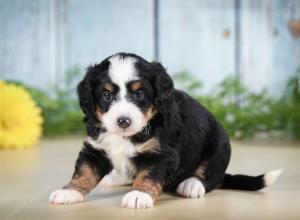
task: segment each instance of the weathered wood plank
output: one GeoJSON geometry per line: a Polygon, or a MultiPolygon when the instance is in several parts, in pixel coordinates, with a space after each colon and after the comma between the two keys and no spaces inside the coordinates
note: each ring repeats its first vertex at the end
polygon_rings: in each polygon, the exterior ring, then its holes
{"type": "Polygon", "coordinates": [[[283,91],[285,83],[291,75],[295,73],[298,68],[300,68],[300,38],[293,37],[288,27],[288,23],[291,19],[295,19],[300,22],[300,0],[278,1],[278,0],[273,2],[272,9],[273,13],[272,20],[272,24],[274,28],[273,49],[273,57],[272,62],[274,65],[273,83],[270,89],[273,94],[279,94],[283,91]]]}
{"type": "Polygon", "coordinates": [[[111,1],[107,0],[90,0],[88,4],[84,4],[79,0],[72,0],[65,6],[66,16],[65,32],[69,33],[65,40],[68,50],[66,56],[67,67],[75,65],[79,65],[84,67],[94,62],[98,62],[110,55],[120,51],[137,53],[148,59],[153,59],[153,55],[152,0],[147,0],[143,1],[129,0],[124,1],[120,0],[111,1]]]}
{"type": "Polygon", "coordinates": [[[291,35],[288,29],[288,22],[291,17],[291,11],[293,7],[299,10],[300,6],[299,1],[274,1],[268,0],[266,1],[252,0],[241,1],[241,76],[244,84],[254,91],[259,91],[264,88],[268,89],[272,94],[277,95],[283,91],[285,83],[291,74],[293,74],[300,65],[300,43],[299,39],[294,39],[291,35]]]}
{"type": "Polygon", "coordinates": [[[0,66],[1,78],[10,79],[21,80],[28,84],[37,86],[41,88],[47,88],[48,84],[49,68],[49,49],[48,44],[49,40],[48,31],[48,2],[43,0],[31,1],[13,0],[15,1],[0,1],[1,20],[0,55],[0,66]]]}
{"type": "MultiPolygon", "coordinates": [[[[140,1],[136,0],[90,0],[85,5],[79,0],[62,1],[58,0],[48,0],[24,1],[20,0],[6,1],[2,0],[0,4],[0,78],[21,80],[28,84],[49,90],[60,81],[66,69],[75,65],[83,68],[94,62],[98,62],[108,55],[121,51],[130,51],[141,55],[150,60],[154,58],[153,19],[153,0],[140,1]]],[[[235,74],[235,35],[234,0],[223,1],[213,0],[202,1],[194,0],[160,0],[160,30],[159,40],[160,50],[160,57],[163,64],[167,66],[170,73],[186,70],[198,76],[204,83],[205,91],[209,91],[217,83],[230,74],[235,74]]],[[[263,88],[267,88],[273,94],[281,94],[286,81],[300,66],[300,38],[293,37],[289,30],[288,25],[289,19],[300,19],[300,0],[268,0],[264,1],[256,0],[242,0],[240,15],[241,15],[240,74],[244,83],[254,91],[259,91],[263,88]]]]}
{"type": "Polygon", "coordinates": [[[170,73],[174,73],[179,71],[186,70],[198,76],[204,82],[204,86],[206,90],[210,88],[220,81],[229,74],[234,74],[234,1],[220,1],[216,0],[208,1],[188,0],[190,1],[176,0],[161,0],[160,15],[161,50],[160,52],[161,60],[168,68],[170,73]]]}

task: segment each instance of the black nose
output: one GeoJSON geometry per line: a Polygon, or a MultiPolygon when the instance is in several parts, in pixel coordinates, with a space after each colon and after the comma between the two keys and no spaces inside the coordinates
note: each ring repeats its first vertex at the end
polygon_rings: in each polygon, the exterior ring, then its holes
{"type": "Polygon", "coordinates": [[[128,127],[130,127],[128,126],[132,123],[131,122],[130,118],[123,116],[122,116],[118,118],[117,121],[118,126],[124,129],[128,127]]]}

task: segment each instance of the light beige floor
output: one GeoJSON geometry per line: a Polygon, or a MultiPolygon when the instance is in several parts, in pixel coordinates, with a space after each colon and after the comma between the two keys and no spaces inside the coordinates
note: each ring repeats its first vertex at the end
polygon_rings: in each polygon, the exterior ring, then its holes
{"type": "Polygon", "coordinates": [[[147,219],[236,219],[300,219],[300,144],[294,143],[242,143],[234,142],[232,158],[229,169],[231,173],[259,174],[273,169],[284,168],[285,172],[274,186],[258,192],[249,192],[225,190],[216,190],[199,199],[188,199],[164,194],[153,209],[141,210],[124,209],[119,206],[122,196],[128,191],[130,187],[96,188],[84,203],[72,205],[48,205],[47,199],[50,192],[60,187],[68,181],[72,173],[75,160],[81,145],[81,137],[64,139],[44,140],[37,147],[25,150],[13,151],[0,151],[0,220],[65,219],[147,219]]]}

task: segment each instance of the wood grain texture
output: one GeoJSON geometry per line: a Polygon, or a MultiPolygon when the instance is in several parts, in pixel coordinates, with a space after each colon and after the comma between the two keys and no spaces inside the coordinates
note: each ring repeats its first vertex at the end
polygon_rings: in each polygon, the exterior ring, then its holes
{"type": "MultiPolygon", "coordinates": [[[[49,91],[61,82],[67,69],[74,66],[79,66],[83,71],[88,65],[100,61],[109,55],[120,51],[124,51],[136,53],[150,60],[154,58],[153,0],[142,1],[134,0],[121,1],[91,0],[86,4],[79,0],[62,1],[58,0],[45,1],[41,0],[33,1],[16,1],[0,1],[0,77],[6,79],[20,80],[26,83],[49,91]]],[[[203,81],[204,91],[209,91],[225,77],[236,73],[235,52],[235,32],[236,34],[234,0],[223,1],[215,0],[191,0],[187,1],[177,0],[160,0],[159,5],[159,49],[161,60],[171,74],[184,70],[189,71],[203,81]]],[[[279,95],[283,90],[286,80],[300,67],[300,39],[292,36],[287,23],[292,19],[300,19],[300,0],[273,1],[245,0],[240,3],[240,59],[240,75],[243,83],[253,91],[259,91],[266,87],[273,95],[279,95]]]]}

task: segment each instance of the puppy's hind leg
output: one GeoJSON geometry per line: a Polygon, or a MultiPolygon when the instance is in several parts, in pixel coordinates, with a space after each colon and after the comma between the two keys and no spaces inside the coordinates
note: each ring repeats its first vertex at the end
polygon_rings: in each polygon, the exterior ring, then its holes
{"type": "Polygon", "coordinates": [[[205,174],[207,163],[208,162],[204,161],[198,167],[194,173],[195,174],[191,177],[186,179],[179,184],[176,190],[177,193],[185,197],[192,198],[198,198],[203,197],[206,191],[205,189],[204,182],[205,174]]]}
{"type": "Polygon", "coordinates": [[[177,193],[185,197],[192,198],[199,198],[204,196],[205,192],[205,188],[203,184],[199,178],[195,177],[190,177],[181,182],[176,189],[177,193]]]}
{"type": "Polygon", "coordinates": [[[204,194],[209,192],[218,186],[222,181],[227,165],[224,165],[224,166],[220,168],[219,166],[215,164],[216,158],[213,158],[213,160],[207,161],[203,161],[197,168],[194,173],[191,177],[186,179],[179,184],[177,188],[177,193],[185,197],[192,198],[199,198],[204,196],[204,194]]]}

